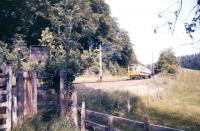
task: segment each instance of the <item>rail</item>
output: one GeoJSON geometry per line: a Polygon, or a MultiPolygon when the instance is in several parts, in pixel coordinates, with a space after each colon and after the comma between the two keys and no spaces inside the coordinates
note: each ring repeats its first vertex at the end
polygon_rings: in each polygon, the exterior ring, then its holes
{"type": "Polygon", "coordinates": [[[80,127],[81,131],[86,131],[86,126],[87,128],[89,127],[93,129],[91,130],[110,131],[118,131],[120,130],[115,127],[116,123],[118,125],[124,125],[128,126],[134,130],[139,128],[144,130],[145,131],[153,130],[154,131],[184,131],[184,130],[168,127],[152,124],[150,124],[149,117],[150,116],[145,116],[143,122],[129,119],[111,115],[103,113],[97,112],[91,110],[87,110],[85,106],[85,102],[82,102],[82,103],[81,107],[78,107],[77,102],[77,92],[73,92],[72,95],[72,117],[74,124],[76,128],[79,128],[78,123],[78,114],[77,112],[79,111],[81,115],[80,122],[80,127]],[[107,122],[107,125],[102,125],[98,123],[91,121],[92,118],[96,118],[100,120],[107,122]]]}
{"type": "Polygon", "coordinates": [[[1,109],[0,114],[0,119],[6,121],[0,125],[0,130],[4,130],[9,131],[11,130],[12,116],[12,107],[11,109],[12,103],[11,104],[12,94],[12,71],[11,66],[8,66],[7,69],[6,75],[4,74],[0,74],[0,78],[4,78],[4,81],[0,81],[4,83],[1,83],[2,86],[0,87],[3,89],[0,89],[0,95],[3,96],[3,95],[6,96],[6,101],[5,101],[2,96],[0,99],[1,99],[0,106],[1,109]],[[4,110],[6,111],[3,111],[4,110]]]}
{"type": "MultiPolygon", "coordinates": [[[[102,113],[89,110],[81,109],[84,110],[85,110],[86,119],[87,117],[91,118],[93,117],[108,121],[108,125],[106,126],[102,126],[104,125],[99,126],[99,124],[93,122],[92,124],[89,120],[89,125],[94,127],[96,130],[96,127],[98,127],[97,129],[99,128],[100,129],[99,127],[103,127],[101,129],[110,129],[107,127],[112,127],[109,131],[113,130],[117,130],[119,129],[114,129],[113,127],[113,123],[121,124],[133,127],[134,128],[139,128],[147,130],[164,131],[184,131],[184,130],[172,128],[171,127],[167,127],[158,125],[152,124],[149,123],[149,117],[145,116],[144,118],[144,122],[136,121],[137,120],[132,120],[124,118],[111,115],[102,113]],[[95,125],[96,124],[98,125],[95,125]]],[[[88,123],[88,120],[85,120],[85,123],[88,123]]]]}

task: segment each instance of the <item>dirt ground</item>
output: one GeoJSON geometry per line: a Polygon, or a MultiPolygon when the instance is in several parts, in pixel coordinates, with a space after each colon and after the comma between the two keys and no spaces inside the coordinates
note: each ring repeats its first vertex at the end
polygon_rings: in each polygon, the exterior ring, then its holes
{"type": "Polygon", "coordinates": [[[101,82],[95,83],[97,82],[83,83],[79,83],[73,84],[75,88],[76,91],[81,92],[92,90],[96,90],[100,89],[100,90],[112,92],[113,91],[124,91],[122,92],[128,91],[132,94],[139,96],[148,96],[148,95],[152,96],[156,96],[160,94],[162,94],[162,96],[165,91],[169,90],[170,84],[167,80],[165,81],[161,80],[156,78],[157,79],[150,78],[152,79],[134,80],[117,81],[113,82],[101,82]]]}

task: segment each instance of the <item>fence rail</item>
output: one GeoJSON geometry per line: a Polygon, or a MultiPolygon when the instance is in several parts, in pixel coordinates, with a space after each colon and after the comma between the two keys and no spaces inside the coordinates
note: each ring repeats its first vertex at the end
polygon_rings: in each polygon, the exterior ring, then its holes
{"type": "Polygon", "coordinates": [[[62,70],[60,73],[60,92],[59,96],[55,91],[56,90],[38,90],[37,81],[37,76],[35,72],[31,71],[26,72],[22,69],[17,69],[16,72],[16,88],[12,88],[12,69],[10,64],[7,64],[4,70],[4,74],[0,74],[0,122],[1,120],[0,126],[0,130],[11,131],[11,128],[16,127],[14,126],[22,124],[23,120],[27,118],[27,117],[31,117],[36,113],[39,108],[44,109],[44,107],[48,109],[50,109],[55,108],[60,110],[61,114],[61,116],[64,116],[66,112],[65,113],[65,109],[64,90],[64,76],[62,70]],[[60,104],[60,107],[57,107],[57,104],[60,104]]]}
{"type": "Polygon", "coordinates": [[[33,72],[25,72],[21,69],[17,70],[16,75],[16,89],[12,88],[12,70],[11,65],[7,65],[4,70],[4,74],[0,74],[1,81],[0,86],[0,119],[2,122],[0,125],[0,130],[12,131],[11,130],[11,128],[16,126],[17,124],[21,124],[22,120],[28,116],[29,117],[30,117],[37,112],[37,87],[36,74],[33,72]]]}
{"type": "Polygon", "coordinates": [[[7,90],[0,90],[0,95],[3,95],[8,93],[7,90]]]}
{"type": "Polygon", "coordinates": [[[0,103],[0,107],[6,107],[7,106],[7,102],[2,102],[4,103],[0,103]]]}
{"type": "MultiPolygon", "coordinates": [[[[150,124],[149,125],[149,121],[148,118],[144,118],[144,122],[137,121],[124,118],[120,117],[114,116],[107,114],[102,113],[89,110],[86,110],[86,116],[90,118],[93,117],[94,117],[105,120],[109,121],[110,118],[112,120],[111,123],[108,123],[108,126],[111,126],[109,125],[115,123],[122,124],[133,127],[138,128],[143,128],[148,127],[149,129],[147,130],[163,131],[183,131],[183,130],[167,127],[158,125],[150,124]]],[[[94,126],[95,129],[97,127],[103,129],[108,129],[108,127],[107,126],[103,126],[93,122],[91,123],[90,121],[86,120],[85,121],[87,124],[88,122],[90,126],[94,126]]],[[[114,130],[118,130],[116,129],[111,129],[114,130]]]]}
{"type": "Polygon", "coordinates": [[[133,126],[137,127],[142,128],[144,127],[144,123],[142,122],[131,120],[124,118],[110,115],[102,113],[89,110],[86,110],[86,115],[91,118],[92,117],[96,117],[100,119],[106,120],[109,121],[107,120],[112,119],[112,123],[115,122],[122,124],[133,126]]]}
{"type": "Polygon", "coordinates": [[[7,117],[7,115],[5,114],[0,114],[0,119],[6,119],[7,117]]]}
{"type": "Polygon", "coordinates": [[[0,130],[6,129],[4,130],[9,131],[11,130],[11,126],[12,116],[11,117],[12,109],[12,105],[11,101],[12,97],[12,72],[11,65],[7,65],[5,72],[4,73],[6,74],[0,74],[0,78],[4,78],[4,80],[0,82],[4,82],[0,84],[2,89],[0,91],[1,98],[0,99],[2,99],[0,105],[1,110],[0,115],[0,119],[5,121],[0,125],[0,130]],[[4,99],[2,96],[2,95],[6,95],[6,102],[4,99]],[[2,90],[5,88],[7,90],[2,90]],[[2,108],[5,107],[5,109],[2,108]],[[5,112],[2,111],[5,110],[5,112]]]}
{"type": "MultiPolygon", "coordinates": [[[[144,131],[154,130],[155,131],[184,131],[184,130],[168,127],[152,124],[150,124],[148,115],[144,117],[144,121],[143,122],[134,120],[132,120],[120,117],[107,114],[93,111],[89,110],[86,110],[85,103],[86,102],[82,102],[81,108],[75,107],[75,105],[78,106],[77,103],[77,93],[75,92],[72,94],[74,95],[72,99],[74,107],[73,108],[73,112],[76,111],[74,112],[80,111],[81,115],[81,126],[80,124],[81,131],[86,131],[86,127],[91,127],[94,129],[92,130],[109,131],[119,131],[119,129],[117,129],[114,127],[114,123],[121,124],[129,126],[133,128],[139,128],[144,129],[144,131]],[[102,120],[107,121],[107,125],[103,125],[90,121],[91,118],[97,118],[102,120]]],[[[72,115],[72,120],[73,118],[74,123],[78,123],[78,116],[76,112],[75,114],[77,115],[72,115]]],[[[77,125],[76,127],[78,128],[77,125]]]]}
{"type": "Polygon", "coordinates": [[[6,75],[4,74],[0,74],[0,78],[5,78],[6,75]]]}

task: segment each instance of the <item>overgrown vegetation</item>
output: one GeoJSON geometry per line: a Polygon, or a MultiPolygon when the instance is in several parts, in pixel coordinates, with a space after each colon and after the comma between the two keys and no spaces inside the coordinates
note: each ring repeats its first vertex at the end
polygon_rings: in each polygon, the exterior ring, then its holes
{"type": "MultiPolygon", "coordinates": [[[[181,70],[177,76],[175,80],[170,80],[171,78],[167,76],[162,76],[160,79],[156,78],[150,81],[152,84],[156,83],[156,86],[164,86],[162,84],[166,85],[167,83],[172,82],[170,90],[164,90],[162,95],[169,94],[166,96],[150,97],[150,102],[148,96],[141,96],[137,97],[132,94],[132,104],[133,108],[129,114],[127,114],[126,109],[127,109],[126,104],[126,92],[116,91],[112,89],[108,91],[100,91],[100,90],[84,93],[79,94],[79,103],[84,100],[86,103],[86,108],[97,111],[115,115],[132,119],[142,121],[145,114],[150,115],[150,123],[166,126],[183,129],[189,131],[198,131],[200,127],[199,120],[200,122],[200,106],[199,102],[200,98],[200,87],[199,89],[200,82],[199,77],[200,79],[200,72],[193,71],[189,70],[181,70]],[[164,82],[159,82],[162,80],[164,82]]],[[[128,131],[130,128],[122,127],[117,127],[121,129],[128,131]]]]}
{"type": "Polygon", "coordinates": [[[31,118],[29,118],[21,125],[13,129],[13,131],[75,131],[75,130],[72,125],[69,117],[59,118],[53,113],[55,112],[50,111],[46,112],[40,113],[31,118]]]}

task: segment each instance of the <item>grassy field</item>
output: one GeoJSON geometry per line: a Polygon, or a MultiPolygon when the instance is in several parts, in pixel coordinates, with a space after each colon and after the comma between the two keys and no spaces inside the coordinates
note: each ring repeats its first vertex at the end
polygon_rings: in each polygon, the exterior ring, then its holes
{"type": "Polygon", "coordinates": [[[181,70],[176,81],[174,81],[172,91],[170,95],[165,99],[161,101],[156,101],[152,103],[150,103],[150,105],[144,113],[148,113],[152,118],[152,122],[164,125],[170,125],[175,127],[193,131],[196,130],[200,130],[200,72],[196,71],[188,70],[183,69],[185,70],[181,70]]]}
{"type": "MultiPolygon", "coordinates": [[[[167,90],[164,90],[160,97],[149,97],[143,96],[136,98],[138,99],[133,100],[132,104],[133,108],[129,114],[126,113],[126,97],[125,92],[117,91],[106,91],[98,90],[90,92],[84,93],[79,94],[79,102],[83,100],[86,101],[87,108],[98,111],[120,116],[141,121],[143,120],[144,115],[150,115],[150,123],[166,126],[177,128],[184,129],[188,131],[200,131],[200,72],[190,70],[182,69],[178,74],[176,79],[169,79],[169,77],[165,77],[157,78],[147,81],[145,85],[153,85],[167,88],[167,90]],[[166,94],[168,96],[161,97],[166,94]]],[[[123,129],[128,131],[128,128],[123,129]]]]}

